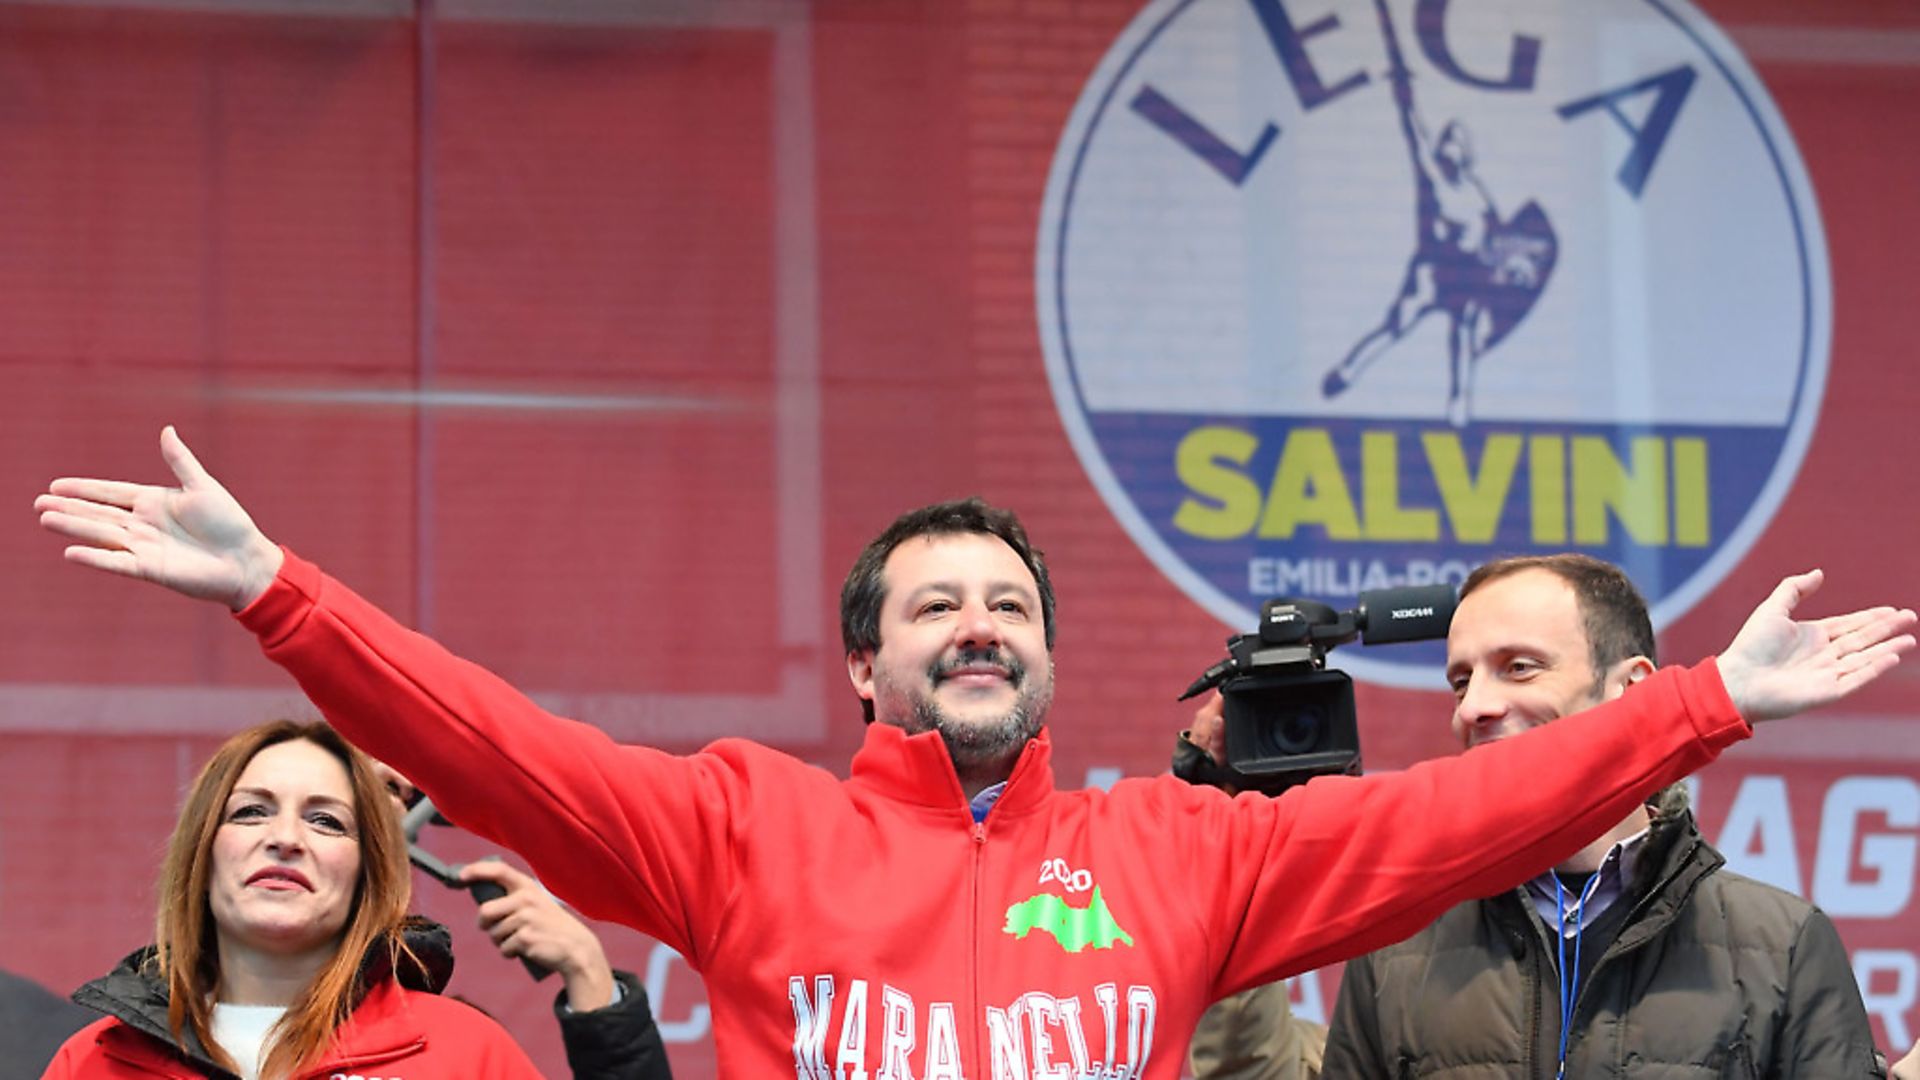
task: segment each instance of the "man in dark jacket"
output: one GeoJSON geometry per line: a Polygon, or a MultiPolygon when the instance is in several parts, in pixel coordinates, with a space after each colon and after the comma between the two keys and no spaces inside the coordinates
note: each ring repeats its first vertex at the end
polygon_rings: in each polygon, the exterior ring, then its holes
{"type": "MultiPolygon", "coordinates": [[[[1460,1080],[1563,1075],[1857,1077],[1881,1076],[1861,998],[1838,934],[1826,916],[1801,899],[1723,869],[1724,858],[1701,837],[1677,785],[1560,867],[1513,892],[1457,906],[1413,938],[1348,963],[1333,1016],[1325,1060],[1328,1077],[1448,1076],[1460,1080]]],[[[1449,634],[1447,678],[1457,697],[1451,726],[1468,751],[1618,695],[1654,670],[1655,643],[1645,603],[1620,569],[1584,556],[1566,555],[1490,562],[1468,578],[1449,634]]]]}
{"type": "Polygon", "coordinates": [[[40,1075],[67,1037],[98,1018],[97,1014],[57,996],[37,983],[8,971],[0,970],[0,1076],[13,1075],[27,1077],[40,1075]]]}

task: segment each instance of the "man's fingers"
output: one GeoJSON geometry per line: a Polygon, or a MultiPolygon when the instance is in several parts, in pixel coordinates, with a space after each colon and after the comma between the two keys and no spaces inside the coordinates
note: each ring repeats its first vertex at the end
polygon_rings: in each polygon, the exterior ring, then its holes
{"type": "Polygon", "coordinates": [[[150,485],[91,478],[64,477],[53,480],[48,489],[51,494],[130,510],[138,497],[144,493],[159,490],[150,485]]]}
{"type": "Polygon", "coordinates": [[[122,550],[107,550],[96,547],[75,545],[64,548],[63,555],[68,562],[140,580],[143,576],[137,557],[130,552],[122,550]]]}
{"type": "Polygon", "coordinates": [[[1902,655],[1914,648],[1916,641],[1915,635],[1904,634],[1883,640],[1852,654],[1845,659],[1841,676],[1842,684],[1854,678],[1863,683],[1887,671],[1898,663],[1902,655]]]}
{"type": "Polygon", "coordinates": [[[57,535],[90,547],[122,552],[126,551],[129,537],[125,529],[115,524],[59,512],[42,512],[41,525],[57,535]]]}
{"type": "Polygon", "coordinates": [[[1883,607],[1836,617],[1819,624],[1842,655],[1857,652],[1911,630],[1915,624],[1915,614],[1912,610],[1883,607]]]}
{"type": "Polygon", "coordinates": [[[44,494],[36,498],[34,505],[35,510],[41,513],[43,525],[57,529],[58,517],[50,521],[47,515],[56,515],[93,521],[123,527],[130,519],[130,511],[119,507],[85,500],[49,494],[44,494]]]}
{"type": "Polygon", "coordinates": [[[1814,569],[1804,573],[1790,576],[1782,580],[1769,597],[1762,608],[1772,608],[1789,617],[1799,604],[1818,590],[1823,581],[1823,570],[1814,569]]]}
{"type": "Polygon", "coordinates": [[[524,894],[510,891],[505,895],[478,905],[477,911],[481,928],[496,936],[502,932],[509,932],[522,920],[515,918],[525,909],[524,894]]]}
{"type": "Polygon", "coordinates": [[[542,948],[549,939],[540,922],[530,908],[518,906],[491,922],[483,922],[482,927],[494,944],[506,955],[515,957],[529,954],[542,948]]]}
{"type": "Polygon", "coordinates": [[[1868,684],[1898,664],[1899,658],[1898,654],[1889,653],[1880,655],[1841,675],[1834,681],[1838,696],[1843,697],[1868,684]]]}
{"type": "Polygon", "coordinates": [[[184,490],[195,490],[219,486],[201,465],[171,424],[161,432],[161,450],[163,458],[184,490]]]}
{"type": "Polygon", "coordinates": [[[504,947],[506,942],[519,928],[518,922],[508,918],[501,918],[489,924],[483,924],[483,928],[487,933],[496,946],[504,947]]]}
{"type": "Polygon", "coordinates": [[[1846,635],[1891,613],[1895,610],[1889,606],[1882,606],[1813,620],[1812,625],[1819,629],[1830,640],[1838,640],[1846,635]]]}
{"type": "Polygon", "coordinates": [[[555,966],[555,942],[549,937],[542,934],[536,925],[527,924],[516,927],[512,933],[494,939],[496,946],[503,956],[516,959],[525,958],[544,966],[555,966]]]}
{"type": "Polygon", "coordinates": [[[1901,634],[1838,657],[1833,683],[1834,692],[1832,700],[1844,697],[1873,681],[1897,665],[1902,655],[1915,647],[1916,640],[1913,634],[1901,634]]]}
{"type": "Polygon", "coordinates": [[[495,858],[485,858],[465,865],[461,873],[461,879],[466,882],[479,881],[488,881],[499,885],[511,894],[527,884],[531,883],[533,879],[502,860],[495,858]]]}

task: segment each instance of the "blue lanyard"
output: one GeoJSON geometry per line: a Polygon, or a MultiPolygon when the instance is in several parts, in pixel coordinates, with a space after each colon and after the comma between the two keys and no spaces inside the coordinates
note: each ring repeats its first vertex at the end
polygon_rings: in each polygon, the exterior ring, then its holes
{"type": "Polygon", "coordinates": [[[1575,931],[1573,965],[1568,967],[1566,949],[1564,892],[1558,873],[1554,873],[1556,908],[1559,913],[1556,934],[1558,946],[1558,985],[1561,1015],[1557,1080],[1564,1080],[1571,1021],[1578,991],[1580,950],[1584,929],[1584,903],[1598,881],[1598,874],[1589,879],[1578,898],[1574,914],[1575,931]]]}

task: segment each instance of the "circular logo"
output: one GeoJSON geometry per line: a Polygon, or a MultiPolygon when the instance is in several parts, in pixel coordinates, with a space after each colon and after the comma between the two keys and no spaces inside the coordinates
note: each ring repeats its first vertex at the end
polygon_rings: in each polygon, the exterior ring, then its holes
{"type": "MultiPolygon", "coordinates": [[[[1650,601],[1656,627],[1677,618],[1717,584],[1758,538],[1796,474],[1818,412],[1828,359],[1830,302],[1825,245],[1811,188],[1783,121],[1736,49],[1703,15],[1679,0],[1155,0],[1125,29],[1083,90],[1054,156],[1037,243],[1037,311],[1053,394],[1081,462],[1117,518],[1166,575],[1225,623],[1251,631],[1262,600],[1287,595],[1352,609],[1369,590],[1458,581],[1475,565],[1498,556],[1580,550],[1625,566],[1650,601]]],[[[1337,665],[1379,683],[1436,688],[1442,644],[1341,652],[1337,665]]]]}

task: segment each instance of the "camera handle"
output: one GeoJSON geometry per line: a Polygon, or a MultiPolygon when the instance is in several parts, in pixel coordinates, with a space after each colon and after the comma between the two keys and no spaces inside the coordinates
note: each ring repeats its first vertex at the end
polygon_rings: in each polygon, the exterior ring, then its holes
{"type": "MultiPolygon", "coordinates": [[[[467,890],[477,905],[506,896],[506,890],[497,883],[489,881],[465,882],[459,876],[460,866],[447,863],[419,845],[418,838],[423,827],[433,821],[444,823],[445,818],[439,818],[430,800],[423,796],[403,815],[402,830],[408,845],[409,861],[446,887],[467,890]]],[[[536,983],[553,974],[552,970],[524,955],[518,959],[536,983]]]]}

